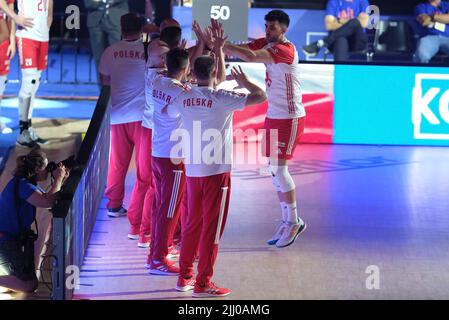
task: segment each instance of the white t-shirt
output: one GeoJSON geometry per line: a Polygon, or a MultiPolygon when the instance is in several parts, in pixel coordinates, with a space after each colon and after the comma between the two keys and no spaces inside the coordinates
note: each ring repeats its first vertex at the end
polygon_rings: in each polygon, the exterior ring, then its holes
{"type": "Polygon", "coordinates": [[[153,115],[154,109],[152,93],[153,89],[153,80],[158,74],[164,70],[163,68],[149,68],[147,65],[145,73],[145,107],[143,115],[142,126],[153,130],[154,123],[153,125],[153,115]]]}
{"type": "Polygon", "coordinates": [[[131,41],[122,40],[108,47],[104,52],[101,58],[99,69],[99,73],[111,77],[111,124],[123,124],[138,121],[142,121],[143,113],[145,106],[145,62],[144,47],[141,40],[131,41]]]}
{"type": "Polygon", "coordinates": [[[287,41],[284,43],[268,43],[264,37],[253,42],[248,45],[250,49],[255,50],[265,49],[269,51],[274,61],[270,64],[266,64],[266,86],[268,101],[267,117],[274,119],[288,119],[304,117],[306,114],[302,102],[302,96],[299,78],[300,78],[299,67],[299,57],[296,48],[291,42],[287,41]]]}
{"type": "Polygon", "coordinates": [[[171,154],[172,149],[176,145],[176,141],[170,141],[171,134],[182,127],[181,119],[180,116],[174,117],[170,117],[167,112],[167,105],[179,96],[183,91],[189,89],[177,80],[161,75],[155,74],[152,86],[153,87],[152,94],[154,111],[153,112],[152,152],[153,156],[161,158],[183,158],[183,154],[179,153],[173,156],[171,154]]]}
{"type": "Polygon", "coordinates": [[[182,144],[184,148],[185,155],[186,173],[187,177],[204,177],[229,172],[232,170],[233,146],[232,115],[234,111],[244,109],[248,95],[224,90],[217,90],[207,87],[194,87],[190,90],[186,91],[179,96],[173,103],[168,106],[168,112],[170,116],[181,115],[184,130],[182,144]]]}
{"type": "Polygon", "coordinates": [[[42,42],[49,42],[49,30],[47,18],[48,18],[48,0],[18,0],[18,10],[19,14],[23,14],[27,18],[32,18],[33,27],[24,29],[19,26],[17,27],[16,36],[19,37],[30,39],[42,42]]]}

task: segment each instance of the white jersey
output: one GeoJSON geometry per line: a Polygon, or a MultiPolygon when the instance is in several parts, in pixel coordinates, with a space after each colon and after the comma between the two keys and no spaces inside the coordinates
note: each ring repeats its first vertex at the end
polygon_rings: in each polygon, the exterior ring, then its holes
{"type": "Polygon", "coordinates": [[[153,89],[153,82],[154,78],[158,75],[158,73],[163,71],[163,68],[149,68],[147,65],[145,73],[145,107],[143,115],[142,126],[149,129],[153,129],[154,124],[153,123],[153,115],[154,109],[152,93],[153,89]]]}
{"type": "Polygon", "coordinates": [[[266,83],[268,102],[267,118],[276,119],[288,119],[304,117],[306,114],[302,102],[302,96],[299,78],[300,78],[299,69],[299,57],[295,46],[289,41],[282,43],[268,43],[265,38],[261,38],[248,45],[250,49],[255,50],[265,49],[270,52],[274,61],[270,64],[266,64],[266,83]]]}
{"type": "Polygon", "coordinates": [[[134,41],[128,41],[122,40],[108,47],[102,55],[99,68],[99,72],[104,75],[110,77],[111,87],[111,124],[119,124],[142,121],[143,113],[145,106],[145,62],[144,47],[141,39],[134,41]]]}
{"type": "MultiPolygon", "coordinates": [[[[153,108],[154,106],[153,115],[152,150],[152,155],[161,158],[171,158],[172,156],[171,152],[179,142],[170,140],[171,134],[182,127],[180,116],[174,117],[170,117],[167,112],[167,105],[179,96],[187,87],[175,79],[170,78],[156,73],[153,81],[152,88],[153,108]]],[[[185,156],[181,153],[177,153],[173,158],[182,158],[185,156]]]]}
{"type": "Polygon", "coordinates": [[[206,87],[194,87],[191,89],[181,94],[173,103],[168,106],[168,113],[172,116],[181,115],[183,126],[187,134],[184,135],[184,147],[186,171],[186,176],[191,177],[205,177],[230,172],[232,168],[233,146],[232,116],[234,111],[244,109],[248,95],[222,90],[217,90],[206,87]]]}
{"type": "Polygon", "coordinates": [[[32,18],[33,27],[25,29],[18,26],[16,32],[16,36],[19,37],[30,39],[42,42],[49,42],[48,11],[49,0],[18,0],[18,10],[19,14],[23,14],[27,18],[32,18]]]}

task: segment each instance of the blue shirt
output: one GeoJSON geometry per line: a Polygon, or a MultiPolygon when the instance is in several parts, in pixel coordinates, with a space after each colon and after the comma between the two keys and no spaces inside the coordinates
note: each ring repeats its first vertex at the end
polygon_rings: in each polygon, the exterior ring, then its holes
{"type": "MultiPolygon", "coordinates": [[[[20,232],[18,220],[15,193],[15,182],[17,178],[13,178],[6,186],[0,195],[0,232],[6,234],[6,239],[9,235],[18,236],[20,232]]],[[[20,216],[22,227],[25,229],[30,229],[35,217],[35,207],[26,201],[35,191],[42,191],[42,189],[34,185],[21,177],[19,185],[20,211],[20,216]]]]}
{"type": "MultiPolygon", "coordinates": [[[[443,0],[438,7],[434,7],[429,3],[423,3],[418,5],[415,9],[415,18],[422,14],[426,14],[432,16],[436,14],[449,14],[449,2],[443,0]]],[[[449,25],[446,25],[446,29],[444,33],[434,28],[430,28],[424,27],[419,24],[421,30],[424,36],[429,35],[436,35],[449,36],[449,25]]]]}
{"type": "Polygon", "coordinates": [[[329,0],[327,4],[326,15],[331,15],[337,18],[342,19],[347,19],[349,20],[357,18],[360,14],[365,12],[369,4],[368,0],[329,0]]]}

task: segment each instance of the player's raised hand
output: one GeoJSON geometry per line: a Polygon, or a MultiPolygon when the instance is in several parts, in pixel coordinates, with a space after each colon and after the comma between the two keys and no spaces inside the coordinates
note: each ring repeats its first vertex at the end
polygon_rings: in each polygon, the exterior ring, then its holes
{"type": "Polygon", "coordinates": [[[231,70],[231,74],[234,80],[238,83],[240,87],[246,87],[249,81],[246,75],[243,71],[240,65],[239,67],[238,65],[238,69],[235,65],[231,70]]]}
{"type": "Polygon", "coordinates": [[[224,46],[228,38],[228,36],[225,36],[223,27],[222,27],[220,23],[217,27],[218,28],[212,28],[212,34],[214,41],[214,49],[217,50],[221,50],[224,46]]]}
{"type": "Polygon", "coordinates": [[[199,42],[200,41],[204,41],[204,39],[203,32],[199,23],[195,20],[194,20],[192,24],[192,30],[195,34],[199,42]]]}
{"type": "Polygon", "coordinates": [[[178,47],[182,49],[186,49],[187,44],[187,40],[186,39],[182,39],[178,47]]]}

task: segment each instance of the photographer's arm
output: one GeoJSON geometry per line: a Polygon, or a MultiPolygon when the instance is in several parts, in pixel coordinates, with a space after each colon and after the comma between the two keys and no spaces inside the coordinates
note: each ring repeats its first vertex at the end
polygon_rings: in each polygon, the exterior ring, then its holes
{"type": "Polygon", "coordinates": [[[51,208],[57,198],[57,194],[60,190],[67,175],[67,171],[63,167],[59,166],[55,171],[55,175],[54,182],[51,186],[50,190],[46,194],[39,191],[35,191],[26,201],[36,207],[51,208]]]}
{"type": "Polygon", "coordinates": [[[449,24],[449,14],[435,14],[433,18],[434,21],[437,22],[445,24],[449,24]]]}

